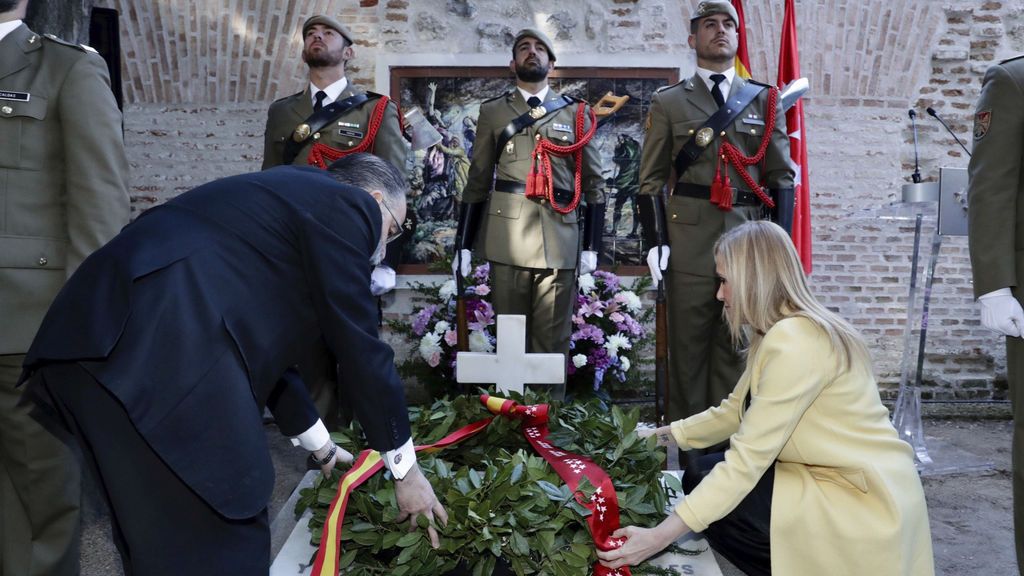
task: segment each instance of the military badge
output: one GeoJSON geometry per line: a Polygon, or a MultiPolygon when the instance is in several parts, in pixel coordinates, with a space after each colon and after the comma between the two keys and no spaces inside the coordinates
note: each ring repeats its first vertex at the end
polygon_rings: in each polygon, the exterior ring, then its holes
{"type": "Polygon", "coordinates": [[[992,118],[992,112],[988,110],[978,112],[975,116],[973,133],[975,140],[980,140],[986,135],[990,127],[992,118]]]}
{"type": "Polygon", "coordinates": [[[336,124],[340,127],[347,128],[351,128],[358,129],[362,126],[358,123],[340,121],[336,124]]]}
{"type": "Polygon", "coordinates": [[[357,138],[363,138],[364,135],[363,132],[356,130],[339,129],[338,132],[339,135],[357,138]]]}
{"type": "Polygon", "coordinates": [[[305,123],[298,125],[294,131],[292,137],[295,142],[300,143],[306,140],[310,135],[312,131],[310,126],[305,123]]]}
{"type": "Polygon", "coordinates": [[[556,123],[552,123],[552,128],[554,131],[571,133],[573,130],[571,126],[567,124],[556,123]]]}
{"type": "Polygon", "coordinates": [[[529,115],[535,120],[538,120],[546,115],[547,111],[543,106],[538,106],[533,108],[529,111],[529,115]]]}
{"type": "Polygon", "coordinates": [[[512,154],[514,151],[514,145],[513,141],[509,140],[505,146],[505,153],[508,154],[512,154]]]}
{"type": "Polygon", "coordinates": [[[712,140],[714,136],[714,131],[709,127],[704,127],[697,132],[695,139],[697,145],[703,148],[707,146],[712,140]]]}

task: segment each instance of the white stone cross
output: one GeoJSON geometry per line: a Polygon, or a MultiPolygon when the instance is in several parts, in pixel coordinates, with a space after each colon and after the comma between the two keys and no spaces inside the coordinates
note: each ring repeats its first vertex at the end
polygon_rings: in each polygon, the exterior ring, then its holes
{"type": "Polygon", "coordinates": [[[460,383],[495,383],[499,393],[511,391],[523,393],[525,383],[536,384],[563,384],[565,380],[565,358],[563,354],[555,353],[526,353],[526,318],[522,315],[497,315],[497,326],[496,354],[473,352],[458,352],[456,364],[456,380],[460,383]]]}

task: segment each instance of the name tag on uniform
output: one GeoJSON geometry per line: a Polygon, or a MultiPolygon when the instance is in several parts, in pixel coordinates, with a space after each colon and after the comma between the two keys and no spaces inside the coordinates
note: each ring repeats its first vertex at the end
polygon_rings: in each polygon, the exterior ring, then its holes
{"type": "Polygon", "coordinates": [[[754,125],[763,126],[766,124],[763,120],[756,118],[743,118],[741,123],[748,125],[754,125]]]}
{"type": "Polygon", "coordinates": [[[552,123],[552,127],[554,131],[570,133],[574,131],[570,125],[557,123],[552,123]]]}
{"type": "Polygon", "coordinates": [[[342,129],[338,130],[339,135],[350,137],[359,138],[363,138],[363,132],[354,130],[342,129]]]}
{"type": "Polygon", "coordinates": [[[339,127],[348,128],[353,128],[357,129],[361,127],[359,123],[356,123],[339,121],[337,124],[339,127]]]}
{"type": "Polygon", "coordinates": [[[30,94],[26,92],[18,92],[14,91],[0,90],[0,99],[4,100],[17,101],[28,102],[30,99],[30,94]]]}

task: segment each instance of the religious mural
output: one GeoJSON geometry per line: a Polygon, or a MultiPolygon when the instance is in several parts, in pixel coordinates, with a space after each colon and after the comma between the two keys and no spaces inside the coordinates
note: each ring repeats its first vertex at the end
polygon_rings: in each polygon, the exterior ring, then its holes
{"type": "MultiPolygon", "coordinates": [[[[507,68],[397,68],[392,68],[392,94],[404,111],[417,106],[442,136],[442,142],[430,148],[415,152],[409,169],[414,211],[417,222],[414,237],[407,245],[402,261],[407,264],[429,264],[451,254],[456,225],[457,203],[467,179],[474,146],[476,123],[480,102],[505,93],[515,86],[507,68]]],[[[600,154],[607,196],[603,264],[639,265],[643,262],[635,196],[639,186],[640,149],[643,138],[643,124],[653,91],[678,80],[675,69],[614,70],[560,68],[551,73],[550,82],[552,90],[596,103],[607,93],[630,98],[614,115],[603,119],[593,140],[600,154]]]]}

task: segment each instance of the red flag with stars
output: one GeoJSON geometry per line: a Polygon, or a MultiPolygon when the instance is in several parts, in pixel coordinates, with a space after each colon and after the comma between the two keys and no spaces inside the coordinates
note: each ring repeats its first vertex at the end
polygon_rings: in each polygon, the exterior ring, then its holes
{"type": "MultiPolygon", "coordinates": [[[[786,114],[786,120],[790,141],[790,154],[795,167],[795,190],[796,204],[794,213],[792,237],[804,269],[805,273],[810,274],[812,270],[812,245],[807,150],[802,101],[798,100],[786,114]]],[[[794,0],[786,0],[781,41],[777,84],[781,88],[791,81],[800,77],[800,69],[794,0]]]]}

